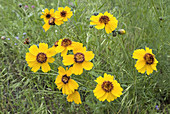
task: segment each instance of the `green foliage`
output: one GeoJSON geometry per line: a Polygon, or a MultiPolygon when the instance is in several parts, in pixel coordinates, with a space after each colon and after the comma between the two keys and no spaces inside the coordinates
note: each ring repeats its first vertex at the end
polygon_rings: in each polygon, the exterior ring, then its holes
{"type": "Polygon", "coordinates": [[[170,79],[169,68],[170,52],[168,52],[170,44],[169,45],[170,40],[168,32],[169,30],[168,0],[153,0],[149,1],[145,0],[97,0],[68,0],[48,0],[48,2],[41,0],[31,0],[27,1],[23,0],[0,0],[0,12],[0,36],[6,36],[5,40],[0,40],[0,113],[124,113],[166,113],[170,112],[170,79]],[[28,50],[29,46],[33,44],[37,44],[41,42],[48,43],[50,47],[53,46],[54,42],[64,37],[68,37],[75,41],[83,43],[87,48],[87,50],[93,51],[95,55],[95,59],[93,59],[94,67],[91,71],[84,71],[83,74],[79,76],[73,75],[73,79],[77,81],[80,86],[79,90],[83,104],[79,105],[67,102],[66,97],[62,92],[58,90],[54,82],[57,75],[57,68],[62,65],[62,60],[59,54],[55,56],[55,63],[50,64],[52,71],[45,73],[40,71],[33,73],[27,65],[25,58],[25,54],[28,50]],[[110,103],[106,101],[100,102],[93,94],[96,84],[94,81],[98,76],[103,76],[104,73],[108,73],[114,75],[124,90],[121,97],[110,103]],[[114,15],[119,21],[117,30],[122,28],[126,30],[126,34],[113,37],[112,34],[106,34],[104,30],[99,30],[89,27],[90,23],[89,19],[95,11],[103,13],[107,11],[114,15]],[[145,48],[145,45],[152,49],[156,57],[159,62],[157,66],[158,71],[153,73],[149,76],[138,73],[134,66],[136,61],[132,58],[132,54],[135,49],[145,48]],[[72,8],[74,14],[69,21],[60,26],[51,27],[47,32],[43,32],[42,27],[44,23],[40,16],[43,9],[47,8],[49,9],[54,8],[55,12],[59,6],[63,7],[68,6],[72,8]],[[23,43],[25,38],[30,37],[30,45],[26,45],[23,43]],[[154,109],[157,104],[159,106],[159,110],[154,109]],[[24,8],[25,4],[29,6],[29,8],[24,8]],[[22,7],[19,7],[19,3],[22,3],[22,7]],[[33,4],[36,8],[30,8],[33,4]],[[28,34],[23,35],[24,31],[28,34]],[[18,35],[19,39],[14,38],[18,35]]]}

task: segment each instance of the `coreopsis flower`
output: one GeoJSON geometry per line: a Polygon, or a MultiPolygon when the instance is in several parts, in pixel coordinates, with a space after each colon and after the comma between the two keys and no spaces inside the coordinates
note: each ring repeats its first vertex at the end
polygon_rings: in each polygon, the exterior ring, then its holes
{"type": "Polygon", "coordinates": [[[77,82],[70,78],[72,77],[70,77],[72,74],[72,67],[70,67],[70,68],[65,70],[64,68],[60,66],[58,69],[59,71],[58,70],[59,75],[57,77],[55,81],[55,85],[56,84],[58,89],[60,90],[62,87],[62,93],[67,95],[71,94],[76,90],[74,89],[78,89],[79,85],[78,86],[77,82]]]}
{"type": "Polygon", "coordinates": [[[118,21],[115,17],[112,16],[114,15],[112,15],[106,11],[104,14],[100,13],[99,14],[95,16],[96,15],[91,16],[90,20],[93,22],[90,22],[90,25],[96,25],[95,28],[100,29],[106,28],[105,29],[106,33],[108,33],[108,34],[115,30],[116,27],[117,29],[118,21]]]}
{"type": "Polygon", "coordinates": [[[104,78],[100,76],[101,77],[98,77],[95,81],[98,83],[96,87],[93,91],[93,92],[97,99],[101,100],[99,101],[103,101],[107,100],[108,102],[112,101],[118,97],[120,97],[121,94],[122,96],[122,92],[123,90],[120,85],[115,79],[114,81],[114,76],[112,76],[108,74],[105,73],[104,76],[104,78]]]}
{"type": "Polygon", "coordinates": [[[26,53],[26,60],[28,64],[28,66],[32,68],[31,70],[34,72],[35,72],[41,68],[43,72],[47,72],[51,70],[51,69],[48,63],[52,63],[56,60],[51,56],[54,56],[56,53],[54,49],[53,48],[49,48],[48,50],[48,44],[44,43],[39,43],[39,47],[38,49],[36,45],[32,45],[29,49],[29,53],[26,53]]]}
{"type": "Polygon", "coordinates": [[[58,11],[55,12],[55,18],[59,18],[57,19],[64,21],[68,21],[68,18],[72,18],[71,17],[73,14],[72,10],[71,12],[71,7],[70,9],[67,5],[65,8],[61,7],[58,8],[58,11]]]}
{"type": "Polygon", "coordinates": [[[76,42],[72,41],[71,40],[67,38],[63,38],[63,39],[58,40],[60,41],[55,42],[54,47],[57,47],[55,49],[57,53],[60,53],[61,51],[61,56],[67,55],[68,50],[73,50],[75,46],[76,47],[78,45],[83,46],[83,44],[81,43],[76,42]]]}
{"type": "Polygon", "coordinates": [[[43,26],[43,27],[45,31],[45,32],[49,29],[51,25],[59,25],[63,24],[63,21],[62,20],[58,20],[57,18],[52,17],[47,21],[49,22],[46,22],[43,26]]]}
{"type": "Polygon", "coordinates": [[[94,57],[94,53],[91,51],[86,51],[86,47],[83,47],[79,45],[73,49],[73,54],[75,55],[64,55],[63,58],[63,64],[67,66],[68,65],[72,65],[73,63],[73,73],[77,75],[79,75],[83,73],[83,68],[86,70],[91,70],[93,66],[93,63],[89,61],[92,60],[94,57]]]}
{"type": "Polygon", "coordinates": [[[138,71],[139,72],[143,74],[143,72],[144,74],[146,70],[148,76],[149,75],[154,71],[152,70],[154,70],[158,71],[157,70],[156,66],[158,62],[155,57],[156,56],[152,53],[152,49],[150,49],[147,47],[146,46],[144,51],[144,49],[138,49],[134,51],[133,56],[134,59],[138,59],[135,65],[135,66],[138,71]]]}
{"type": "Polygon", "coordinates": [[[81,100],[79,92],[75,90],[73,93],[68,95],[67,98],[68,103],[69,102],[73,102],[73,101],[77,104],[81,104],[82,103],[81,100]]]}
{"type": "Polygon", "coordinates": [[[43,16],[42,14],[40,18],[44,18],[44,22],[47,23],[48,23],[49,20],[53,17],[54,19],[54,9],[51,9],[50,12],[47,8],[43,11],[45,12],[42,12],[43,16]]]}

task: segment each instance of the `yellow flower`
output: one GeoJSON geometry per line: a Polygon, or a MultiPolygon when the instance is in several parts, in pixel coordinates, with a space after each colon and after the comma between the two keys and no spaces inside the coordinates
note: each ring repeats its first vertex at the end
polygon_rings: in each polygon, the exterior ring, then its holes
{"type": "Polygon", "coordinates": [[[93,22],[90,22],[90,25],[96,25],[95,28],[100,29],[106,28],[105,29],[107,34],[108,32],[108,34],[115,30],[116,27],[117,29],[118,21],[115,17],[112,16],[114,15],[112,15],[106,11],[104,14],[100,13],[98,14],[100,15],[94,16],[96,15],[91,16],[90,20],[93,22]]]}
{"type": "Polygon", "coordinates": [[[39,47],[38,49],[36,45],[31,46],[29,49],[29,53],[26,53],[26,60],[28,64],[28,66],[32,68],[31,70],[34,72],[35,72],[40,69],[41,66],[43,72],[47,72],[51,70],[51,69],[48,63],[52,63],[56,60],[51,56],[54,56],[56,53],[54,49],[50,48],[48,50],[48,44],[43,43],[39,43],[39,47]]]}
{"type": "Polygon", "coordinates": [[[63,24],[63,21],[59,20],[56,18],[51,17],[48,21],[49,22],[47,22],[43,25],[43,29],[44,27],[45,32],[49,29],[51,25],[59,25],[63,24]]]}
{"type": "Polygon", "coordinates": [[[156,66],[158,62],[155,57],[156,56],[152,53],[152,49],[150,49],[147,47],[146,46],[144,51],[144,49],[138,49],[134,51],[133,56],[134,59],[138,59],[135,65],[135,66],[138,71],[139,72],[143,74],[143,72],[144,74],[146,70],[148,76],[149,75],[154,71],[152,70],[154,70],[158,71],[157,70],[156,66]]]}
{"type": "Polygon", "coordinates": [[[103,101],[107,100],[108,102],[112,101],[118,97],[120,97],[121,94],[122,96],[122,92],[123,90],[120,85],[115,79],[114,81],[114,76],[109,75],[105,73],[104,76],[104,78],[100,76],[101,77],[98,77],[95,81],[98,83],[95,89],[94,91],[93,89],[93,92],[97,99],[101,100],[99,101],[103,101]]]}
{"type": "Polygon", "coordinates": [[[40,18],[44,18],[44,22],[47,23],[48,23],[49,19],[53,17],[54,17],[54,9],[51,9],[50,12],[47,8],[43,11],[45,12],[42,12],[43,16],[42,14],[40,18]]]}
{"type": "Polygon", "coordinates": [[[81,104],[82,103],[81,100],[79,92],[75,90],[74,93],[68,95],[67,98],[68,103],[69,102],[73,102],[73,101],[77,104],[81,104]]]}
{"type": "Polygon", "coordinates": [[[73,14],[73,12],[69,10],[71,10],[71,7],[70,9],[67,5],[65,8],[61,7],[58,8],[59,11],[56,11],[55,14],[55,18],[59,18],[57,19],[64,21],[68,21],[68,18],[72,18],[71,17],[73,14]]]}
{"type": "Polygon", "coordinates": [[[71,94],[76,90],[74,89],[78,89],[79,85],[77,84],[78,83],[69,77],[72,75],[72,68],[69,68],[69,71],[67,68],[66,70],[62,67],[61,66],[58,68],[59,72],[58,70],[59,75],[57,77],[55,81],[55,85],[56,84],[58,89],[60,90],[62,87],[62,93],[67,95],[71,94]]]}
{"type": "Polygon", "coordinates": [[[83,73],[83,68],[86,70],[91,70],[93,66],[93,63],[89,61],[92,60],[94,57],[94,53],[91,51],[86,51],[86,47],[83,47],[79,45],[75,48],[74,47],[73,54],[75,55],[67,55],[63,56],[63,64],[66,65],[72,65],[73,63],[73,73],[77,75],[79,75],[83,73]]]}
{"type": "Polygon", "coordinates": [[[68,50],[73,50],[75,46],[79,45],[82,46],[84,45],[81,43],[76,42],[72,41],[71,40],[67,38],[62,38],[64,39],[60,39],[57,43],[57,46],[55,42],[54,48],[55,46],[56,48],[55,49],[57,53],[60,53],[61,51],[61,56],[67,55],[68,50]]]}

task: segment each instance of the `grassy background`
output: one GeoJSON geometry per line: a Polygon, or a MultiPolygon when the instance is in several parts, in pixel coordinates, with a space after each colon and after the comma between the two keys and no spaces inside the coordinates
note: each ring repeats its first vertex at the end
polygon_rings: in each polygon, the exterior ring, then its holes
{"type": "Polygon", "coordinates": [[[0,36],[6,36],[5,40],[0,40],[0,113],[5,113],[9,112],[14,113],[124,113],[170,113],[170,76],[169,72],[170,66],[170,53],[169,48],[170,38],[168,33],[170,29],[168,10],[169,10],[168,0],[103,0],[58,0],[49,0],[46,2],[43,0],[0,0],[0,26],[0,36]],[[55,56],[56,61],[52,64],[50,64],[52,71],[44,74],[41,70],[35,73],[32,73],[25,60],[25,54],[30,46],[41,42],[48,43],[50,47],[53,46],[54,42],[64,37],[68,37],[75,41],[83,43],[87,48],[95,53],[95,59],[93,59],[94,67],[91,71],[84,71],[82,75],[78,76],[73,75],[72,78],[78,82],[82,101],[82,105],[77,105],[66,101],[66,96],[59,91],[54,83],[54,81],[57,75],[57,68],[63,65],[59,54],[55,56]],[[107,101],[103,102],[98,101],[93,94],[96,84],[94,81],[98,76],[103,76],[104,72],[114,75],[124,90],[122,96],[114,101],[109,103],[107,101]],[[122,28],[126,30],[126,34],[113,37],[112,34],[106,34],[104,30],[98,30],[94,28],[89,28],[90,21],[89,19],[94,12],[99,12],[103,13],[107,11],[114,15],[119,21],[117,30],[118,29],[122,28]],[[135,49],[144,48],[147,46],[152,49],[156,57],[159,62],[157,66],[158,71],[154,72],[150,75],[142,74],[138,73],[134,66],[136,61],[132,58],[132,54],[135,49]],[[43,9],[47,8],[49,9],[54,8],[55,12],[59,6],[63,7],[68,6],[72,8],[74,14],[69,21],[60,26],[56,26],[52,27],[46,32],[43,31],[42,27],[44,23],[40,16],[43,9]],[[30,45],[24,45],[24,39],[28,37],[30,38],[30,45]],[[157,104],[159,106],[159,110],[154,109],[157,104]],[[29,8],[25,9],[24,5],[28,5],[29,8]],[[19,3],[22,3],[22,7],[18,7],[19,3]],[[30,8],[33,4],[36,8],[30,8]],[[28,34],[23,35],[24,31],[28,34]],[[19,39],[14,38],[18,35],[19,39]],[[6,39],[10,37],[10,41],[6,39]]]}

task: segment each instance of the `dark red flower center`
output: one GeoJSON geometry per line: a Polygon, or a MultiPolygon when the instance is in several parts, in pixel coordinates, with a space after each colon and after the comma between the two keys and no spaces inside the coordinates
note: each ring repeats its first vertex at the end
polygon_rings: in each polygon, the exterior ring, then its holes
{"type": "Polygon", "coordinates": [[[102,89],[106,92],[111,92],[112,88],[113,90],[113,86],[112,82],[108,81],[104,81],[102,85],[102,89]]]}
{"type": "Polygon", "coordinates": [[[150,64],[148,65],[153,64],[154,60],[154,56],[152,54],[148,53],[147,52],[144,56],[144,58],[146,62],[146,64],[150,64]]]}
{"type": "Polygon", "coordinates": [[[37,62],[41,63],[45,63],[47,59],[47,57],[45,53],[39,53],[36,58],[37,62]]]}
{"type": "Polygon", "coordinates": [[[48,23],[50,24],[48,25],[55,25],[55,18],[51,17],[53,18],[50,18],[48,23]]]}
{"type": "Polygon", "coordinates": [[[63,75],[62,78],[62,82],[65,84],[67,84],[70,79],[71,78],[66,75],[63,75]]]}
{"type": "Polygon", "coordinates": [[[62,40],[61,45],[62,46],[66,47],[72,44],[72,41],[69,39],[66,38],[62,40]]]}
{"type": "Polygon", "coordinates": [[[110,20],[108,16],[101,16],[99,20],[100,23],[108,24],[108,23],[110,20]]]}
{"type": "Polygon", "coordinates": [[[48,19],[52,16],[49,14],[47,14],[46,17],[48,19]]]}
{"type": "Polygon", "coordinates": [[[84,54],[82,53],[77,53],[74,55],[74,59],[76,63],[80,63],[84,62],[85,58],[84,59],[84,54]]]}
{"type": "Polygon", "coordinates": [[[58,42],[60,41],[56,41],[54,44],[55,48],[56,47],[58,46],[58,42]]]}
{"type": "Polygon", "coordinates": [[[60,13],[61,17],[65,17],[67,13],[66,11],[63,11],[60,13]]]}

